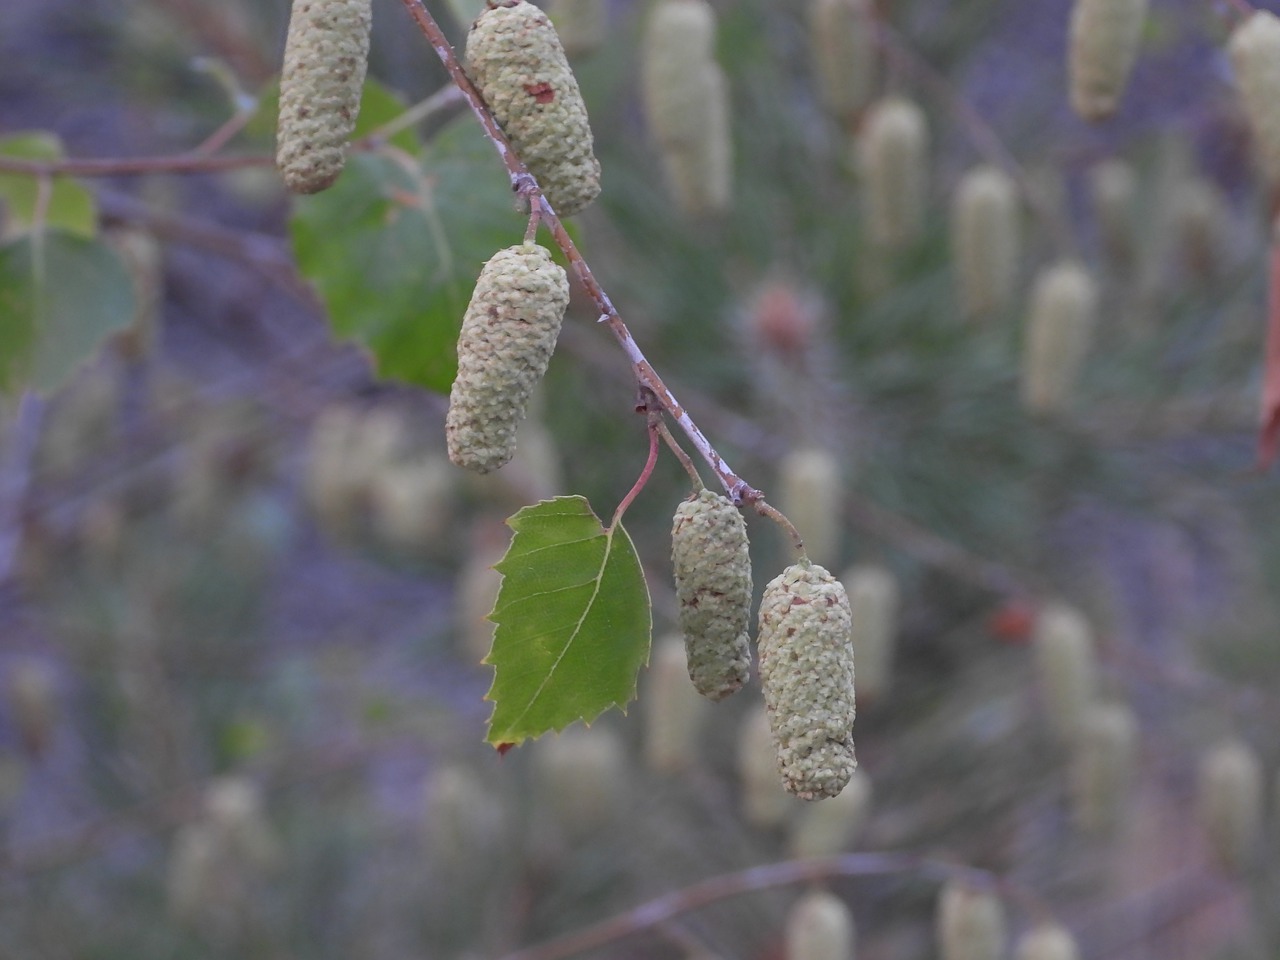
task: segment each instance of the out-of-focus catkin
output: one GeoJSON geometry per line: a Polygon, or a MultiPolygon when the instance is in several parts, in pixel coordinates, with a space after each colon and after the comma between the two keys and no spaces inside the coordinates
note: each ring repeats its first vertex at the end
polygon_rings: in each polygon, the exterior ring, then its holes
{"type": "Polygon", "coordinates": [[[345,165],[346,145],[355,128],[367,66],[372,19],[371,0],[294,0],[290,17],[281,78],[277,132],[276,162],[289,191],[308,195],[324,189],[334,182],[345,165]]]}
{"type": "Polygon", "coordinates": [[[659,773],[678,773],[694,767],[697,761],[697,743],[708,702],[692,685],[685,643],[682,637],[673,635],[657,641],[654,646],[644,690],[640,700],[644,724],[644,760],[650,769],[659,773]]]}
{"type": "Polygon", "coordinates": [[[1074,938],[1063,926],[1052,922],[1042,922],[1022,935],[1016,943],[1014,954],[1015,960],[1079,960],[1079,950],[1074,938]]]}
{"type": "Polygon", "coordinates": [[[1070,776],[1074,820],[1083,832],[1095,834],[1108,832],[1120,823],[1137,761],[1138,725],[1130,709],[1122,704],[1094,704],[1080,723],[1074,742],[1070,776]]]}
{"type": "Polygon", "coordinates": [[[795,858],[830,856],[844,851],[855,839],[870,815],[872,799],[872,785],[869,777],[861,769],[855,770],[845,788],[836,796],[823,803],[806,806],[792,824],[789,833],[788,844],[790,855],[795,858]]]}
{"type": "Polygon", "coordinates": [[[500,802],[470,770],[463,766],[455,764],[444,766],[430,775],[422,787],[422,833],[424,846],[439,870],[446,875],[454,875],[466,870],[478,859],[500,847],[503,827],[503,812],[500,802]]]}
{"type": "Polygon", "coordinates": [[[449,458],[457,465],[485,473],[505,465],[515,453],[516,431],[533,389],[542,378],[554,350],[569,297],[568,277],[546,248],[534,243],[525,243],[499,251],[484,265],[465,314],[457,348],[458,372],[452,388],[446,426],[449,458]]]}
{"type": "Polygon", "coordinates": [[[46,751],[52,740],[58,714],[56,690],[52,670],[44,661],[24,657],[11,665],[7,683],[8,705],[12,721],[24,749],[30,756],[39,757],[46,751]]]}
{"type": "Polygon", "coordinates": [[[763,829],[777,828],[788,820],[795,802],[782,786],[778,775],[777,756],[767,711],[764,707],[751,710],[744,718],[739,732],[736,757],[738,774],[741,782],[744,820],[752,826],[763,829]]]}
{"type": "Polygon", "coordinates": [[[1107,262],[1110,267],[1126,267],[1133,261],[1136,251],[1136,219],[1135,200],[1137,189],[1136,177],[1131,165],[1124,160],[1112,158],[1093,166],[1088,173],[1089,191],[1092,209],[1107,262]]]}
{"type": "Polygon", "coordinates": [[[672,554],[681,628],[685,638],[690,678],[700,694],[717,701],[737,691],[749,679],[750,657],[748,629],[752,589],[750,557],[745,523],[739,510],[727,498],[704,489],[677,507],[672,530],[672,554]]]}
{"type": "Polygon", "coordinates": [[[1136,59],[1149,0],[1075,0],[1070,18],[1068,68],[1071,105],[1077,114],[1087,120],[1096,122],[1108,118],[1115,113],[1136,59]]]}
{"type": "Polygon", "coordinates": [[[766,586],[760,606],[758,640],[760,676],[780,771],[787,790],[804,800],[835,797],[846,786],[856,766],[852,728],[855,716],[854,666],[849,602],[843,586],[823,567],[807,562],[792,564],[766,586]]]}
{"type": "Polygon", "coordinates": [[[879,565],[864,564],[850,567],[842,578],[850,603],[852,622],[852,641],[856,667],[856,693],[859,701],[877,699],[885,693],[891,681],[898,626],[900,596],[897,580],[890,571],[879,565]]]}
{"type": "Polygon", "coordinates": [[[995,894],[957,880],[950,880],[944,886],[939,897],[936,922],[939,945],[942,960],[1000,960],[1004,955],[1007,934],[1003,908],[999,899],[995,894]]]}
{"type": "Polygon", "coordinates": [[[1232,32],[1228,47],[1238,89],[1253,138],[1256,161],[1267,181],[1273,185],[1280,183],[1280,18],[1270,11],[1256,10],[1232,32]]]}
{"type": "Polygon", "coordinates": [[[647,123],[659,147],[666,178],[677,204],[688,216],[697,217],[719,214],[729,207],[732,189],[732,140],[727,81],[714,55],[716,24],[713,8],[703,0],[659,0],[650,11],[642,48],[641,77],[642,101],[647,123]]]}
{"type": "Polygon", "coordinates": [[[1074,736],[1097,695],[1097,663],[1092,629],[1083,615],[1073,607],[1058,603],[1045,604],[1037,615],[1032,640],[1035,664],[1045,711],[1052,727],[1060,738],[1069,739],[1074,736]]]}
{"type": "Polygon", "coordinates": [[[455,627],[461,653],[472,663],[481,663],[490,654],[497,624],[488,618],[495,606],[502,584],[502,576],[494,567],[503,557],[507,548],[506,527],[495,522],[481,522],[474,528],[466,561],[459,572],[455,590],[455,627]]]}
{"type": "Polygon", "coordinates": [[[838,562],[841,546],[843,482],[840,464],[834,452],[818,447],[805,447],[788,452],[779,464],[778,506],[794,525],[804,541],[806,555],[816,563],[830,566],[838,562]]]}
{"type": "Polygon", "coordinates": [[[622,743],[613,731],[597,726],[592,728],[574,727],[537,742],[533,752],[535,805],[541,814],[549,819],[551,827],[571,843],[582,842],[622,815],[627,791],[627,759],[622,743]]]}
{"type": "Polygon", "coordinates": [[[1038,276],[1033,289],[1023,348],[1022,379],[1022,398],[1025,407],[1034,414],[1047,414],[1061,411],[1069,404],[1091,343],[1098,306],[1098,292],[1095,282],[1083,266],[1073,261],[1066,261],[1047,268],[1038,276]]]}
{"type": "Polygon", "coordinates": [[[567,57],[574,58],[590,54],[599,48],[604,41],[606,29],[606,10],[603,0],[552,0],[547,8],[567,57]]]}
{"type": "Polygon", "coordinates": [[[853,960],[855,948],[855,927],[851,912],[841,899],[826,891],[814,890],[804,895],[794,905],[788,915],[785,932],[785,960],[853,960]]]}
{"type": "Polygon", "coordinates": [[[928,191],[929,137],[925,115],[919,106],[906,98],[895,96],[880,100],[870,108],[857,142],[857,151],[871,239],[880,246],[893,249],[908,245],[918,238],[924,225],[928,191]]]}
{"type": "Polygon", "coordinates": [[[582,210],[597,197],[600,191],[600,165],[594,154],[593,138],[583,98],[551,19],[535,5],[524,0],[498,0],[479,15],[469,32],[466,45],[467,70],[504,132],[558,214],[566,217],[582,210]]]}
{"type": "Polygon", "coordinates": [[[1252,748],[1237,739],[1218,744],[1202,758],[1198,778],[1198,813],[1219,863],[1228,870],[1240,872],[1249,866],[1261,834],[1262,806],[1262,766],[1252,748]]]}
{"type": "Polygon", "coordinates": [[[1015,286],[1021,242],[1017,188],[1011,177],[997,167],[981,166],[966,173],[957,187],[952,206],[951,238],[953,263],[964,313],[973,317],[985,317],[1005,309],[1011,302],[1015,286]]]}
{"type": "Polygon", "coordinates": [[[835,119],[849,126],[873,98],[877,68],[877,47],[874,14],[870,0],[810,0],[808,11],[809,44],[817,88],[822,104],[835,119]]]}

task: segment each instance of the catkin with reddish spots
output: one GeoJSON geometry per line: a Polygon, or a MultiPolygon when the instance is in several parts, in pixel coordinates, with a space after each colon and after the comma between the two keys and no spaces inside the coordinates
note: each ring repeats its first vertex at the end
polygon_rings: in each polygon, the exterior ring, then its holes
{"type": "Polygon", "coordinates": [[[1070,19],[1068,69],[1071,106],[1079,116],[1090,121],[1101,121],[1115,113],[1137,56],[1149,0],[1075,0],[1070,19]]]}
{"type": "Polygon", "coordinates": [[[468,35],[466,46],[467,71],[515,149],[558,214],[566,217],[585,209],[600,193],[600,166],[593,152],[593,139],[583,98],[551,20],[541,9],[525,0],[499,0],[479,15],[468,35]]]}
{"type": "Polygon", "coordinates": [[[739,510],[727,498],[704,489],[677,507],[672,529],[672,554],[681,628],[685,638],[689,675],[699,693],[717,702],[738,690],[747,680],[751,669],[748,630],[752,589],[750,558],[745,523],[739,510]]]}
{"type": "Polygon", "coordinates": [[[790,566],[766,586],[760,606],[758,640],[761,681],[779,768],[787,790],[802,799],[811,800],[837,796],[849,781],[856,767],[852,726],[855,718],[854,666],[849,602],[843,586],[823,567],[804,561],[790,566]]]}
{"type": "Polygon", "coordinates": [[[452,388],[445,426],[449,457],[454,464],[483,473],[502,467],[515,452],[516,430],[535,386],[541,380],[554,350],[570,294],[565,271],[553,261],[547,249],[535,243],[525,243],[499,251],[484,265],[465,314],[458,344],[458,373],[452,388]]]}
{"type": "Polygon", "coordinates": [[[356,125],[367,64],[372,17],[370,0],[295,0],[291,11],[281,79],[277,133],[276,162],[289,191],[306,195],[331,186],[344,168],[347,143],[356,125]]]}

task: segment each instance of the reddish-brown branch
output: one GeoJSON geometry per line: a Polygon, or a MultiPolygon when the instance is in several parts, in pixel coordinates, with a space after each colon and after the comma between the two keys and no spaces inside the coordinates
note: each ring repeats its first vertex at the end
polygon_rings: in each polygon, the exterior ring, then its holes
{"type": "Polygon", "coordinates": [[[776,863],[716,876],[641,904],[618,916],[538,946],[510,953],[500,960],[558,960],[601,947],[662,926],[677,917],[726,899],[774,888],[821,881],[836,877],[875,876],[906,874],[942,881],[955,878],[964,879],[996,889],[1003,896],[1016,900],[1039,920],[1052,916],[1039,898],[1026,888],[975,868],[908,854],[864,853],[776,863]]]}
{"type": "Polygon", "coordinates": [[[640,388],[651,392],[665,413],[673,419],[715,473],[735,504],[756,503],[763,495],[735,473],[714,448],[645,357],[608,296],[597,280],[556,213],[517,154],[460,64],[447,38],[421,0],[402,0],[405,7],[437,54],[453,81],[463,92],[473,113],[497,151],[510,177],[514,191],[535,198],[541,209],[541,218],[570,264],[578,280],[597,306],[601,322],[607,324],[629,359],[640,388]]]}

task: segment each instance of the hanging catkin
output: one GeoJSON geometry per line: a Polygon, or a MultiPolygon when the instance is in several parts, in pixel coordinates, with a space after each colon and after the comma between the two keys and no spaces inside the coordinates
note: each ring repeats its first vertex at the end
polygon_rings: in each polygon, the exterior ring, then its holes
{"type": "Polygon", "coordinates": [[[452,388],[446,426],[449,457],[454,464],[484,473],[502,467],[514,455],[516,430],[532,391],[544,373],[554,349],[570,294],[564,270],[554,263],[548,250],[532,242],[501,250],[485,263],[466,311],[458,343],[458,373],[452,388]]]}
{"type": "Polygon", "coordinates": [[[1248,865],[1261,834],[1262,816],[1262,774],[1261,765],[1254,751],[1246,744],[1235,739],[1217,745],[1201,761],[1199,773],[1199,816],[1220,864],[1231,871],[1243,871],[1248,865]]]}
{"type": "Polygon", "coordinates": [[[811,55],[818,92],[823,105],[832,116],[843,124],[851,125],[861,110],[865,108],[873,96],[877,64],[874,14],[870,0],[809,0],[808,21],[811,55]]]}
{"type": "Polygon", "coordinates": [[[1096,285],[1084,267],[1075,262],[1066,261],[1045,269],[1038,277],[1033,288],[1024,344],[1022,375],[1022,396],[1024,405],[1031,413],[1044,414],[1060,411],[1068,405],[1089,348],[1096,319],[1098,296],[1096,285]]]}
{"type": "Polygon", "coordinates": [[[1054,731],[1066,741],[1074,736],[1097,694],[1097,668],[1092,629],[1083,615],[1073,607],[1057,603],[1045,604],[1038,614],[1033,632],[1032,643],[1040,690],[1047,716],[1054,731]]]}
{"type": "Polygon", "coordinates": [[[671,635],[654,642],[649,669],[640,700],[643,724],[643,754],[646,765],[652,771],[663,774],[678,774],[693,768],[697,761],[697,745],[705,712],[711,706],[691,684],[685,644],[680,636],[671,635]]]}
{"type": "Polygon", "coordinates": [[[1071,788],[1074,818],[1078,828],[1087,833],[1103,833],[1115,827],[1121,820],[1137,760],[1138,726],[1131,710],[1122,704],[1094,704],[1083,718],[1076,733],[1071,764],[1071,788]]]}
{"type": "Polygon", "coordinates": [[[598,49],[604,41],[607,15],[603,0],[552,0],[548,7],[548,11],[567,56],[571,58],[588,55],[598,49]]]}
{"type": "Polygon", "coordinates": [[[1257,10],[1233,31],[1229,43],[1229,51],[1236,81],[1253,137],[1256,160],[1266,179],[1273,185],[1280,183],[1280,18],[1268,11],[1257,10]]]}
{"type": "Polygon", "coordinates": [[[942,960],[1001,960],[1004,954],[1006,931],[1003,907],[995,894],[957,880],[950,880],[944,886],[939,897],[936,921],[938,938],[942,960]]]}
{"type": "Polygon", "coordinates": [[[758,638],[761,680],[779,767],[786,789],[802,799],[811,800],[836,796],[848,782],[856,766],[852,728],[855,715],[854,671],[850,609],[844,587],[823,567],[804,561],[788,567],[766,587],[760,604],[758,638]]]}
{"type": "Polygon", "coordinates": [[[875,700],[887,690],[891,680],[900,600],[900,593],[896,579],[890,571],[880,565],[864,564],[849,568],[841,579],[850,601],[852,620],[852,641],[856,665],[856,693],[860,701],[865,697],[875,700]]]}
{"type": "Polygon", "coordinates": [[[1042,922],[1022,935],[1017,942],[1014,953],[1015,960],[1079,960],[1079,951],[1073,936],[1061,925],[1051,922],[1042,922]]]}
{"type": "Polygon", "coordinates": [[[824,890],[815,890],[804,895],[792,908],[787,917],[785,936],[785,960],[853,960],[855,947],[855,929],[851,911],[841,899],[824,890]]]}
{"type": "Polygon", "coordinates": [[[467,71],[505,133],[557,213],[565,217],[581,211],[597,197],[600,191],[600,167],[593,151],[593,139],[583,98],[550,18],[538,7],[523,0],[498,0],[479,15],[468,35],[466,47],[467,71]]]}
{"type": "Polygon", "coordinates": [[[1149,0],[1075,0],[1071,15],[1068,66],[1071,107],[1084,119],[1095,122],[1108,118],[1115,113],[1136,59],[1149,0]]]}
{"type": "Polygon", "coordinates": [[[792,522],[804,541],[806,553],[816,564],[833,565],[838,561],[841,548],[843,481],[840,463],[832,451],[819,447],[805,447],[789,451],[779,463],[778,506],[792,522]]]}
{"type": "Polygon", "coordinates": [[[928,186],[928,162],[929,138],[925,115],[918,105],[902,97],[889,97],[877,102],[870,109],[857,143],[858,159],[863,183],[871,240],[884,248],[900,248],[913,242],[920,236],[924,223],[928,186]]]}
{"type": "Polygon", "coordinates": [[[312,194],[331,186],[343,169],[347,143],[355,128],[367,66],[371,22],[371,0],[294,0],[290,17],[281,78],[277,132],[276,163],[290,192],[312,194]]]}
{"type": "Polygon", "coordinates": [[[694,497],[681,503],[675,513],[672,532],[672,554],[679,611],[679,621],[686,643],[689,677],[700,694],[717,701],[737,691],[747,680],[751,669],[748,630],[752,589],[750,560],[745,522],[739,510],[726,498],[703,488],[694,497]]]}
{"type": "Polygon", "coordinates": [[[1092,167],[1089,172],[1089,191],[1092,209],[1108,267],[1113,270],[1126,268],[1133,261],[1136,250],[1136,221],[1135,198],[1137,190],[1136,176],[1130,163],[1117,158],[1110,158],[1092,167]]]}
{"type": "Polygon", "coordinates": [[[963,313],[972,317],[985,317],[1003,310],[1010,304],[1014,290],[1021,244],[1017,189],[1011,177],[995,166],[982,166],[965,173],[956,190],[952,207],[951,238],[953,259],[963,313]]]}
{"type": "Polygon", "coordinates": [[[727,208],[731,197],[732,153],[727,82],[714,54],[716,27],[715,13],[705,0],[659,0],[649,15],[642,46],[641,77],[642,101],[647,124],[659,148],[666,177],[678,206],[691,217],[720,213],[727,208]]]}

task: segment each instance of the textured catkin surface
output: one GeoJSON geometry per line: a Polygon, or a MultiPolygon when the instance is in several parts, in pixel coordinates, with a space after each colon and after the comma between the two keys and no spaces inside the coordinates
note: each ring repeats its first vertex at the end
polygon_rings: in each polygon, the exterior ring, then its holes
{"type": "Polygon", "coordinates": [[[844,587],[826,570],[817,564],[799,563],[787,568],[766,586],[760,606],[758,639],[761,681],[783,781],[789,792],[808,800],[837,796],[848,782],[856,766],[852,728],[855,715],[853,651],[851,641],[851,613],[844,587]]]}
{"type": "Polygon", "coordinates": [[[686,644],[689,675],[699,693],[713,700],[720,700],[735,692],[748,680],[750,667],[748,628],[752,589],[750,560],[745,523],[739,510],[726,498],[704,489],[676,509],[672,533],[672,554],[679,609],[679,620],[686,644]]]}
{"type": "Polygon", "coordinates": [[[565,271],[554,263],[548,250],[538,244],[526,243],[499,251],[485,264],[465,314],[458,344],[458,373],[452,388],[446,428],[449,457],[456,465],[485,473],[505,465],[515,453],[516,431],[533,389],[544,374],[555,346],[570,294],[565,271]]]}
{"type": "Polygon", "coordinates": [[[1149,0],[1076,0],[1071,13],[1068,65],[1070,101],[1075,112],[1086,120],[1101,121],[1115,113],[1137,56],[1149,0]]]}
{"type": "Polygon", "coordinates": [[[329,187],[343,170],[347,142],[355,127],[367,66],[371,20],[371,0],[295,0],[291,12],[282,70],[277,131],[276,162],[288,189],[296,193],[311,194],[329,187]]]}
{"type": "Polygon", "coordinates": [[[539,8],[523,0],[500,0],[497,6],[486,9],[473,24],[466,43],[467,71],[500,124],[557,213],[563,216],[575,214],[590,204],[600,192],[600,167],[593,151],[593,139],[583,98],[551,21],[539,8]]]}
{"type": "Polygon", "coordinates": [[[1268,11],[1258,10],[1232,32],[1229,44],[1229,52],[1243,104],[1252,131],[1257,161],[1267,180],[1273,184],[1280,183],[1280,18],[1268,11]]]}

